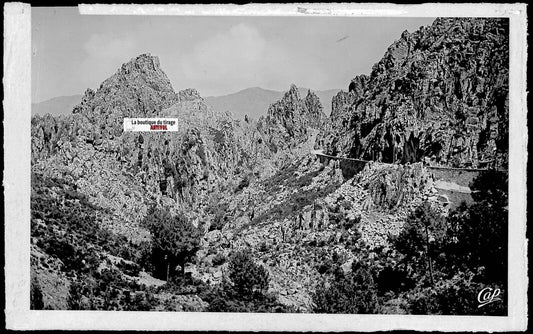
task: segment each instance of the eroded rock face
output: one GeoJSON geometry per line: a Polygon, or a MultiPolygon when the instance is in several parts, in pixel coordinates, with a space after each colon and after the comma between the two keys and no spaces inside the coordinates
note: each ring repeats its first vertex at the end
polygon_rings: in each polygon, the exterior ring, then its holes
{"type": "Polygon", "coordinates": [[[494,160],[497,167],[505,167],[507,163],[508,147],[508,108],[509,28],[507,19],[486,18],[439,18],[431,26],[423,28],[413,33],[404,32],[399,40],[390,46],[382,59],[374,65],[370,76],[362,75],[353,79],[347,92],[339,92],[332,101],[331,128],[326,129],[319,135],[316,146],[325,149],[326,153],[370,160],[399,163],[416,162],[428,158],[435,164],[459,167],[483,167],[487,161],[494,160]]]}
{"type": "Polygon", "coordinates": [[[124,117],[151,117],[159,114],[161,110],[179,101],[183,95],[175,93],[169,79],[161,69],[158,57],[147,54],[143,54],[122,65],[120,69],[112,76],[104,81],[96,91],[87,90],[80,104],[73,109],[74,114],[78,113],[87,117],[91,123],[95,125],[103,137],[118,136],[122,133],[122,121],[124,117]]]}
{"type": "MultiPolygon", "coordinates": [[[[110,170],[109,175],[122,173],[147,191],[146,199],[153,200],[154,196],[167,196],[176,201],[175,205],[185,208],[200,203],[205,206],[208,194],[225,188],[230,190],[255,171],[263,159],[267,159],[271,154],[254,124],[232,120],[231,115],[211,110],[196,90],[188,89],[175,93],[166,75],[160,68],[158,58],[145,54],[137,57],[125,64],[112,76],[103,82],[96,92],[89,89],[78,106],[74,107],[74,114],[65,117],[39,116],[32,118],[32,164],[35,171],[49,175],[56,175],[64,170],[75,170],[79,182],[88,175],[93,175],[95,170],[87,166],[99,165],[98,170],[110,170]],[[136,133],[123,131],[123,117],[153,117],[175,117],[179,119],[179,131],[171,133],[136,133]],[[76,160],[81,151],[87,163],[76,160]]],[[[94,182],[103,184],[114,184],[118,181],[104,176],[94,182]]],[[[118,193],[126,192],[126,187],[117,183],[117,189],[125,188],[118,193]]]]}
{"type": "Polygon", "coordinates": [[[147,54],[143,54],[122,65],[116,73],[104,81],[96,91],[87,89],[80,103],[74,107],[72,115],[55,118],[49,115],[32,118],[32,159],[41,159],[56,152],[58,140],[63,137],[63,141],[83,140],[95,145],[100,145],[107,140],[112,140],[121,136],[123,132],[123,117],[152,117],[160,114],[162,109],[183,100],[190,100],[191,92],[175,93],[168,78],[161,69],[158,58],[147,54]]]}
{"type": "Polygon", "coordinates": [[[283,98],[270,106],[266,117],[260,117],[258,124],[258,129],[266,138],[267,143],[271,150],[275,152],[285,149],[294,147],[304,142],[309,138],[310,134],[309,128],[321,129],[326,119],[326,117],[322,110],[322,106],[319,99],[313,92],[309,91],[305,98],[301,99],[299,95],[298,89],[295,85],[291,85],[289,91],[284,94],[283,98]]]}

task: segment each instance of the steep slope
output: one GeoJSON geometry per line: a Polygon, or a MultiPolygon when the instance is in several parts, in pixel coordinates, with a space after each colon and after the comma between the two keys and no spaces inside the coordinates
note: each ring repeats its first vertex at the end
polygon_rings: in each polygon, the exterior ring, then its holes
{"type": "Polygon", "coordinates": [[[191,89],[175,93],[167,77],[160,68],[158,59],[149,55],[142,55],[125,64],[114,75],[103,82],[97,91],[88,90],[72,115],[59,117],[39,116],[32,118],[32,171],[45,177],[61,178],[73,183],[94,203],[115,212],[115,218],[108,223],[113,229],[134,239],[142,238],[145,232],[137,226],[146,213],[149,206],[157,202],[187,211],[192,221],[198,220],[212,195],[221,192],[231,192],[243,181],[270,171],[263,169],[263,161],[272,155],[254,124],[241,121],[234,121],[229,115],[212,111],[197,92],[191,89]],[[177,117],[180,122],[180,131],[171,133],[144,133],[122,132],[123,117],[151,117],[155,116],[177,117]]]}
{"type": "MultiPolygon", "coordinates": [[[[267,267],[271,275],[271,288],[278,294],[281,302],[304,312],[312,311],[312,293],[323,275],[337,264],[346,272],[350,270],[351,262],[360,260],[363,250],[390,247],[389,237],[399,233],[409,212],[424,200],[429,201],[437,210],[445,211],[439,202],[433,179],[427,169],[419,163],[406,166],[374,164],[368,165],[356,176],[346,181],[335,162],[320,163],[311,153],[292,161],[268,178],[260,180],[234,196],[221,199],[218,206],[222,212],[219,217],[226,222],[206,234],[207,247],[226,255],[233,249],[245,248],[267,267]]],[[[202,280],[213,280],[220,268],[214,268],[212,274],[199,276],[202,280]]],[[[208,267],[202,263],[197,267],[200,272],[209,272],[208,267]]]]}
{"type": "Polygon", "coordinates": [[[74,107],[78,104],[82,97],[82,95],[74,95],[70,96],[63,96],[57,97],[44,101],[37,103],[32,103],[32,115],[41,115],[50,114],[54,116],[65,115],[71,114],[74,107]]]}
{"type": "Polygon", "coordinates": [[[452,166],[482,166],[493,159],[496,166],[505,167],[507,162],[508,130],[508,108],[509,28],[507,19],[459,18],[439,18],[431,26],[422,28],[411,34],[405,31],[399,40],[389,47],[383,58],[375,64],[369,76],[363,75],[354,78],[350,84],[348,92],[340,92],[334,97],[331,118],[331,127],[322,132],[317,142],[317,147],[324,148],[327,153],[377,161],[404,163],[431,159],[433,164],[452,166]]]}

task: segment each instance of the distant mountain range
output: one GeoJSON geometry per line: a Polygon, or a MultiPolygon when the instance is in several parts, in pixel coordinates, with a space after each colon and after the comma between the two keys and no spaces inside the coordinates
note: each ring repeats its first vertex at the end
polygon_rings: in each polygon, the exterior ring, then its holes
{"type": "MultiPolygon", "coordinates": [[[[219,96],[210,96],[205,98],[206,103],[214,109],[218,111],[231,111],[235,119],[243,119],[246,114],[252,118],[256,119],[267,114],[269,106],[283,97],[284,92],[265,89],[258,87],[254,87],[245,89],[235,93],[219,96]]],[[[73,95],[56,97],[39,103],[32,103],[32,115],[43,115],[49,113],[55,116],[60,115],[66,115],[71,113],[73,108],[81,101],[83,95],[73,95]]],[[[332,97],[340,91],[340,89],[332,89],[319,91],[312,90],[319,98],[323,107],[323,112],[328,116],[331,111],[331,103],[332,97]]],[[[307,95],[308,88],[299,88],[299,94],[303,98],[307,95]]]]}
{"type": "MultiPolygon", "coordinates": [[[[219,111],[231,111],[236,119],[242,119],[246,115],[257,120],[261,116],[266,115],[269,106],[283,97],[284,92],[264,89],[259,87],[254,87],[242,90],[238,92],[222,96],[211,96],[205,98],[207,104],[219,111]]],[[[312,90],[319,98],[324,109],[323,110],[326,115],[330,115],[332,97],[340,91],[340,89],[332,89],[330,90],[317,91],[312,90]]],[[[305,88],[298,88],[301,98],[305,97],[309,89],[305,88]]]]}
{"type": "Polygon", "coordinates": [[[74,95],[70,96],[62,96],[53,98],[42,102],[36,103],[32,103],[32,115],[43,115],[49,113],[55,116],[60,115],[66,115],[71,114],[73,109],[82,99],[83,95],[74,95]]]}

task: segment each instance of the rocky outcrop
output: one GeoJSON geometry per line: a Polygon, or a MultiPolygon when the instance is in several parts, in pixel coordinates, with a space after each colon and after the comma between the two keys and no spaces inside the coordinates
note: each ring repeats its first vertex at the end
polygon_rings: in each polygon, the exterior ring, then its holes
{"type": "Polygon", "coordinates": [[[270,106],[266,117],[260,117],[258,124],[258,129],[265,137],[268,145],[274,153],[281,150],[294,147],[306,141],[310,135],[310,128],[317,129],[321,129],[326,119],[326,117],[322,110],[322,105],[318,97],[313,92],[309,91],[303,101],[299,95],[298,89],[295,85],[291,85],[289,91],[284,94],[283,98],[270,106]]]}
{"type": "Polygon", "coordinates": [[[87,89],[80,103],[74,107],[72,115],[61,117],[53,117],[49,115],[32,118],[32,157],[37,160],[56,153],[57,145],[60,138],[71,141],[76,140],[82,140],[94,145],[100,145],[105,141],[112,140],[121,136],[123,132],[123,117],[152,117],[160,114],[162,110],[178,102],[192,100],[198,93],[188,91],[175,93],[168,78],[161,69],[158,58],[147,54],[143,54],[122,65],[116,73],[104,81],[97,90],[87,89]]]}
{"type": "Polygon", "coordinates": [[[438,212],[445,212],[446,208],[438,200],[438,193],[430,172],[420,163],[405,165],[392,165],[377,163],[367,164],[361,172],[349,180],[344,179],[336,161],[332,160],[324,165],[309,155],[284,168],[270,178],[253,183],[242,194],[223,199],[227,215],[233,218],[219,231],[211,231],[205,246],[226,252],[244,246],[268,268],[271,274],[272,290],[279,294],[280,302],[291,305],[305,312],[312,308],[310,292],[314,290],[320,276],[333,262],[340,264],[345,271],[350,270],[351,262],[358,259],[363,248],[376,249],[391,247],[389,237],[399,234],[409,213],[427,199],[438,212]]]}
{"type": "Polygon", "coordinates": [[[433,164],[461,167],[482,166],[489,161],[494,160],[493,166],[505,167],[507,163],[508,145],[508,116],[509,24],[508,19],[488,18],[439,18],[431,26],[423,28],[411,34],[405,31],[399,40],[390,46],[382,59],[375,64],[369,76],[362,75],[353,79],[347,92],[341,92],[334,97],[331,118],[331,128],[325,129],[318,138],[316,146],[324,149],[329,154],[393,163],[404,163],[431,160],[433,164]]]}
{"type": "Polygon", "coordinates": [[[122,118],[127,117],[148,117],[159,115],[162,109],[168,107],[178,101],[187,94],[180,94],[176,95],[166,74],[161,70],[158,57],[147,54],[142,54],[126,63],[112,76],[104,81],[96,91],[87,90],[80,104],[74,108],[73,113],[79,113],[86,116],[91,122],[99,127],[101,133],[105,138],[109,135],[119,136],[122,131],[122,118]]]}
{"type": "MultiPolygon", "coordinates": [[[[108,204],[118,202],[117,210],[121,211],[126,185],[145,188],[144,200],[152,201],[158,196],[166,196],[176,201],[181,208],[192,207],[199,209],[207,203],[209,194],[224,189],[230,191],[251,174],[260,170],[261,161],[268,158],[271,154],[254,124],[232,120],[229,114],[215,112],[209,108],[196,90],[188,89],[175,93],[167,77],[161,69],[157,58],[149,55],[140,55],[124,65],[112,76],[103,82],[97,91],[88,90],[73,114],[66,117],[39,116],[32,118],[32,162],[34,171],[57,177],[73,174],[76,178],[75,183],[87,183],[89,188],[114,189],[113,196],[107,199],[108,204]],[[123,132],[123,117],[152,117],[156,116],[179,118],[179,131],[171,133],[143,133],[123,132]],[[124,183],[125,174],[129,181],[124,183]]],[[[97,192],[90,191],[93,201],[105,206],[106,199],[97,192]]]]}
{"type": "Polygon", "coordinates": [[[318,96],[313,92],[309,90],[306,96],[303,101],[305,106],[307,110],[307,113],[304,112],[304,117],[307,122],[307,126],[316,129],[321,129],[324,124],[326,120],[326,116],[323,112],[323,107],[321,102],[318,96]]]}
{"type": "Polygon", "coordinates": [[[95,126],[89,122],[88,118],[83,115],[55,116],[49,114],[42,116],[33,116],[31,120],[31,158],[32,164],[45,159],[57,153],[62,142],[73,141],[81,141],[91,143],[98,145],[102,145],[102,137],[94,130],[95,126]]]}

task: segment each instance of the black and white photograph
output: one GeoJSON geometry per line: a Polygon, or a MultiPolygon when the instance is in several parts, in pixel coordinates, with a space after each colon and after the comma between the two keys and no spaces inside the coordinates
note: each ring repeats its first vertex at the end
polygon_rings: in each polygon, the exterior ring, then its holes
{"type": "MultiPolygon", "coordinates": [[[[524,281],[526,257],[511,257],[510,246],[525,247],[525,188],[509,191],[525,168],[526,156],[517,156],[511,167],[513,138],[516,152],[528,142],[512,129],[510,118],[526,120],[527,113],[520,101],[523,68],[517,70],[519,80],[511,80],[512,11],[486,15],[395,15],[308,15],[313,9],[294,6],[297,15],[84,15],[78,7],[31,7],[31,47],[29,136],[26,140],[29,180],[27,218],[16,222],[27,226],[29,236],[17,240],[28,248],[28,291],[29,311],[76,311],[68,317],[98,311],[114,314],[201,313],[215,317],[225,314],[360,315],[477,316],[472,319],[503,319],[517,315],[509,306],[526,298],[510,293],[513,268],[524,281]]],[[[510,8],[525,10],[525,5],[510,8]]]]}

